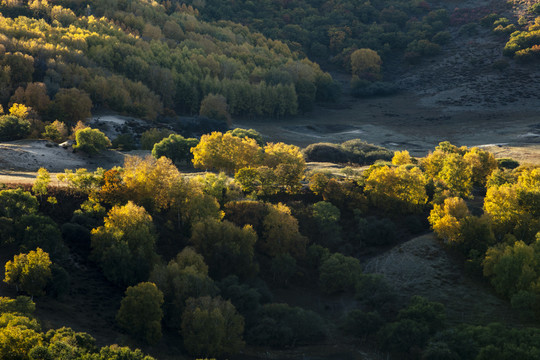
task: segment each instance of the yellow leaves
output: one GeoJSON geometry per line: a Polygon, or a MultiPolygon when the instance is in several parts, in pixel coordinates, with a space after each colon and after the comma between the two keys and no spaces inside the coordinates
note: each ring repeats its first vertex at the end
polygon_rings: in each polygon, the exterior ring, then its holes
{"type": "Polygon", "coordinates": [[[27,119],[28,116],[30,111],[30,108],[29,108],[23,104],[14,103],[10,108],[9,111],[10,115],[15,116],[21,119],[27,119]]]}
{"type": "Polygon", "coordinates": [[[458,197],[446,198],[443,205],[435,204],[433,210],[432,210],[428,219],[433,229],[439,238],[449,242],[457,242],[461,240],[461,223],[460,221],[470,215],[468,208],[464,200],[458,197]]]}
{"type": "Polygon", "coordinates": [[[274,257],[280,255],[287,254],[291,254],[296,256],[300,256],[304,255],[308,239],[303,236],[299,233],[298,220],[291,215],[291,210],[285,205],[280,203],[277,205],[270,205],[268,208],[268,213],[264,219],[263,224],[264,229],[263,236],[259,244],[262,250],[269,255],[274,257]]]}
{"type": "Polygon", "coordinates": [[[236,137],[229,133],[212,132],[211,134],[203,135],[198,145],[190,150],[194,155],[193,163],[196,168],[215,169],[226,172],[230,174],[242,168],[255,165],[259,163],[261,154],[261,150],[254,139],[236,137]]]}
{"type": "Polygon", "coordinates": [[[366,185],[365,190],[369,195],[370,199],[375,206],[388,211],[393,211],[412,212],[421,210],[422,206],[426,203],[427,199],[425,188],[426,181],[420,169],[414,167],[410,169],[405,166],[393,167],[383,166],[373,168],[366,180],[366,185]]]}
{"type": "Polygon", "coordinates": [[[392,164],[395,165],[405,165],[410,164],[412,163],[410,153],[406,150],[402,151],[396,151],[392,159],[392,164]]]}
{"type": "Polygon", "coordinates": [[[134,200],[138,202],[151,203],[157,210],[170,208],[176,202],[179,197],[183,198],[182,194],[185,190],[185,183],[178,170],[169,158],[162,157],[157,160],[150,156],[144,158],[127,156],[124,165],[123,177],[124,183],[127,190],[131,195],[134,200]]]}
{"type": "Polygon", "coordinates": [[[381,70],[382,61],[380,57],[376,51],[366,48],[362,48],[354,51],[351,55],[351,66],[353,75],[356,75],[362,78],[371,77],[379,78],[380,68],[381,70]]]}
{"type": "Polygon", "coordinates": [[[37,249],[26,254],[23,253],[16,255],[12,261],[8,261],[5,266],[5,277],[4,282],[16,285],[31,295],[40,295],[44,293],[43,289],[44,289],[51,275],[50,267],[52,263],[49,258],[49,254],[45,252],[40,248],[37,249]]]}

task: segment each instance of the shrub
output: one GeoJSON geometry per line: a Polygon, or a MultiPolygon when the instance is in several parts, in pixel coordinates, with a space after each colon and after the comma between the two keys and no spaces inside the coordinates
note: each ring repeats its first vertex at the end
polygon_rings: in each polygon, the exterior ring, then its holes
{"type": "Polygon", "coordinates": [[[517,168],[520,165],[519,162],[513,159],[507,158],[499,158],[501,159],[497,159],[497,161],[499,168],[509,169],[513,169],[517,168]]]}
{"type": "Polygon", "coordinates": [[[78,149],[85,152],[89,154],[96,154],[103,150],[112,145],[109,139],[101,131],[97,129],[86,128],[84,129],[78,130],[75,134],[76,143],[73,147],[73,149],[78,149]]]}
{"type": "Polygon", "coordinates": [[[349,159],[347,152],[343,151],[338,144],[326,143],[316,143],[310,145],[304,149],[303,153],[306,158],[306,161],[317,162],[347,163],[349,159]]]}
{"type": "Polygon", "coordinates": [[[9,141],[21,139],[27,137],[30,133],[30,124],[27,120],[21,119],[17,117],[9,115],[0,116],[0,141],[9,141]]]}

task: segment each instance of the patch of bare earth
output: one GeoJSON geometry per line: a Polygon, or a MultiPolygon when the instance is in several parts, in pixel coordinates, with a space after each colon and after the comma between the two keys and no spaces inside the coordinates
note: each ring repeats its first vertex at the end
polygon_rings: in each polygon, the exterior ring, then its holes
{"type": "Polygon", "coordinates": [[[367,261],[365,265],[365,272],[383,274],[395,289],[402,295],[408,297],[415,295],[421,295],[431,300],[443,303],[446,307],[450,323],[460,323],[487,324],[491,322],[500,322],[517,325],[520,317],[510,309],[509,302],[496,296],[490,286],[481,280],[477,280],[464,273],[462,258],[458,259],[450,254],[438,240],[430,233],[413,239],[395,247],[388,251],[367,261]]]}

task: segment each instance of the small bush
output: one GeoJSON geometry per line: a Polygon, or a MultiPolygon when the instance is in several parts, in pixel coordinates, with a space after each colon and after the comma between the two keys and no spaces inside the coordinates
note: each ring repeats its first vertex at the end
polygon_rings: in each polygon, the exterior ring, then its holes
{"type": "Polygon", "coordinates": [[[73,147],[73,149],[77,149],[85,152],[89,154],[96,154],[103,150],[112,145],[109,139],[101,131],[97,129],[86,128],[77,131],[75,135],[76,143],[73,147]]]}
{"type": "Polygon", "coordinates": [[[499,168],[508,169],[514,169],[518,167],[520,165],[519,162],[513,159],[509,158],[499,158],[501,159],[497,159],[497,161],[499,168]]]}

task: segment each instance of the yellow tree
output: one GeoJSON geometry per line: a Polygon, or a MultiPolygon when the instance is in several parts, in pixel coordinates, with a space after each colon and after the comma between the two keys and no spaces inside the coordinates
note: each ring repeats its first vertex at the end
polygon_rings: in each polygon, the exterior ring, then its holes
{"type": "Polygon", "coordinates": [[[443,205],[435,204],[428,218],[429,222],[439,238],[449,242],[457,242],[460,238],[461,225],[460,221],[470,215],[468,208],[464,200],[458,197],[446,198],[443,205]]]}
{"type": "Polygon", "coordinates": [[[492,153],[478,148],[479,147],[472,147],[463,157],[464,161],[466,162],[471,169],[472,173],[472,179],[474,183],[480,185],[485,186],[488,178],[495,169],[497,169],[498,165],[497,161],[492,153]]]}
{"type": "Polygon", "coordinates": [[[196,168],[214,169],[232,174],[239,169],[259,164],[262,151],[255,140],[250,138],[240,138],[228,133],[223,134],[220,132],[213,132],[210,134],[203,135],[198,145],[191,149],[193,156],[193,163],[196,168]]]}
{"type": "Polygon", "coordinates": [[[109,211],[108,215],[104,220],[104,225],[92,230],[91,234],[92,256],[102,268],[106,277],[114,283],[122,285],[131,285],[147,279],[150,272],[157,260],[157,255],[155,251],[155,245],[156,237],[151,217],[144,208],[136,205],[130,201],[124,206],[115,206],[109,211]]]}
{"type": "Polygon", "coordinates": [[[398,167],[390,167],[386,166],[378,167],[374,167],[371,171],[366,181],[365,191],[369,194],[369,198],[374,205],[384,210],[392,212],[413,212],[420,211],[427,200],[427,196],[425,188],[426,181],[420,169],[416,167],[409,168],[403,165],[398,167]]]}
{"type": "Polygon", "coordinates": [[[177,168],[170,159],[163,157],[156,159],[150,156],[144,158],[127,156],[125,160],[122,175],[123,180],[126,190],[132,199],[138,203],[156,210],[168,209],[180,198],[185,200],[188,186],[184,180],[177,168]]]}
{"type": "Polygon", "coordinates": [[[379,78],[381,69],[382,61],[380,57],[376,51],[366,48],[362,48],[354,51],[351,55],[351,66],[353,75],[355,75],[361,78],[379,78]]]}
{"type": "Polygon", "coordinates": [[[402,150],[404,151],[396,151],[392,159],[392,164],[395,165],[404,165],[411,164],[412,162],[411,156],[407,150],[402,150]]]}
{"type": "Polygon", "coordinates": [[[291,210],[285,205],[280,203],[277,205],[269,205],[268,212],[263,221],[263,235],[259,244],[260,249],[267,254],[273,257],[280,255],[290,254],[296,256],[303,256],[308,242],[307,238],[300,234],[297,219],[291,215],[291,210]]]}
{"type": "Polygon", "coordinates": [[[304,178],[304,174],[306,167],[304,156],[298,147],[293,145],[289,145],[282,143],[268,143],[264,148],[264,164],[274,170],[274,176],[276,185],[285,187],[290,194],[301,187],[300,181],[304,178]]]}
{"type": "Polygon", "coordinates": [[[455,196],[470,197],[473,183],[472,182],[472,168],[466,163],[461,155],[456,153],[448,154],[444,159],[442,168],[437,177],[442,180],[451,194],[455,196]]]}
{"type": "Polygon", "coordinates": [[[27,254],[22,253],[18,255],[16,255],[12,261],[8,261],[5,266],[5,277],[4,282],[15,285],[32,296],[44,294],[44,288],[52,275],[50,267],[52,263],[51,262],[48,253],[44,252],[41,248],[37,248],[35,251],[31,251],[27,254]]]}

